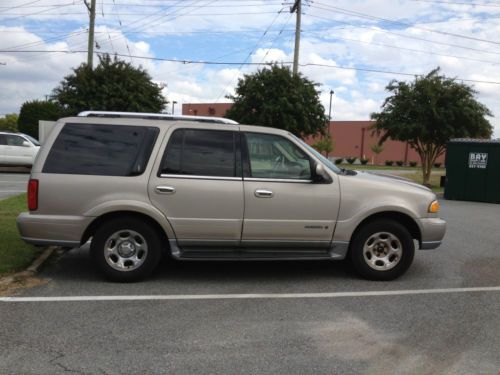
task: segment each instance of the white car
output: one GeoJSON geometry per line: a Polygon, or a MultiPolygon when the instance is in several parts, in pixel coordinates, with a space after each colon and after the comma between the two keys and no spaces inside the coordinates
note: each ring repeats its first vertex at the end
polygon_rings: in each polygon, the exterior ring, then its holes
{"type": "Polygon", "coordinates": [[[0,132],[0,166],[26,166],[30,167],[32,166],[40,148],[40,144],[37,140],[30,136],[25,134],[19,133],[0,132]]]}

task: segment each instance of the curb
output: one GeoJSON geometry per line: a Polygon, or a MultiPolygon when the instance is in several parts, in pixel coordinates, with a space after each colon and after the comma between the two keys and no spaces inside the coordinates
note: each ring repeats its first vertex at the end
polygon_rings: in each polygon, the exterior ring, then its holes
{"type": "Polygon", "coordinates": [[[58,247],[54,246],[49,246],[43,250],[41,254],[33,261],[31,265],[24,270],[2,278],[0,278],[0,284],[9,284],[23,278],[31,277],[38,273],[39,269],[58,247]]]}

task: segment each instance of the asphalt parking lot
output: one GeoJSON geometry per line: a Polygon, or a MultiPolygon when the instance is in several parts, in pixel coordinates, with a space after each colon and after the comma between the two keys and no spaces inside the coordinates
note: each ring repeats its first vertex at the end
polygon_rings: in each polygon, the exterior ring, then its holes
{"type": "Polygon", "coordinates": [[[29,169],[25,168],[0,168],[0,200],[11,196],[26,192],[27,187],[27,183],[29,179],[29,169]]]}
{"type": "Polygon", "coordinates": [[[358,279],[346,262],[164,262],[152,278],[142,283],[118,284],[104,282],[91,266],[85,249],[72,250],[50,261],[40,275],[47,283],[20,293],[27,301],[0,300],[0,373],[88,373],[121,374],[145,373],[206,374],[232,373],[301,374],[498,374],[500,338],[500,205],[467,202],[443,201],[442,215],[449,223],[443,246],[436,250],[417,252],[414,263],[406,275],[393,282],[373,282],[358,279]]]}

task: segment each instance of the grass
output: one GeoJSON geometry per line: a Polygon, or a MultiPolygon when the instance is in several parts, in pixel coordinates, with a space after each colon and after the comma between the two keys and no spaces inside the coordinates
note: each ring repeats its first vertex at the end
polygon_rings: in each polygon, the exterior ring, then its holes
{"type": "MultiPolygon", "coordinates": [[[[430,178],[430,186],[431,190],[437,193],[442,193],[443,191],[443,187],[440,187],[440,177],[446,174],[444,170],[440,170],[436,171],[433,170],[433,171],[430,178]]],[[[421,171],[413,173],[411,173],[402,175],[402,177],[410,179],[420,184],[422,184],[423,180],[423,177],[421,171]]]]}
{"type": "MultiPolygon", "coordinates": [[[[361,170],[367,170],[408,171],[408,173],[400,174],[394,174],[401,177],[410,179],[417,183],[422,184],[423,180],[421,168],[420,166],[415,167],[403,166],[400,167],[396,165],[391,166],[379,165],[346,164],[342,163],[339,167],[341,168],[361,170]]],[[[431,190],[437,193],[442,193],[443,189],[440,185],[440,177],[446,174],[446,171],[444,167],[438,167],[440,168],[433,167],[430,180],[430,186],[431,190]]]]}
{"type": "MultiPolygon", "coordinates": [[[[364,165],[360,164],[349,164],[343,163],[339,165],[336,165],[340,168],[352,169],[363,170],[401,170],[418,171],[422,170],[420,166],[413,167],[407,166],[397,166],[395,163],[393,166],[379,165],[372,165],[368,164],[364,165]]],[[[443,171],[446,169],[443,167],[438,167],[440,168],[433,167],[433,171],[443,171]]]]}
{"type": "Polygon", "coordinates": [[[17,196],[11,197],[0,201],[0,275],[20,270],[26,268],[40,252],[40,249],[28,244],[21,240],[16,224],[16,219],[19,213],[27,210],[26,203],[26,194],[22,194],[17,196]]]}

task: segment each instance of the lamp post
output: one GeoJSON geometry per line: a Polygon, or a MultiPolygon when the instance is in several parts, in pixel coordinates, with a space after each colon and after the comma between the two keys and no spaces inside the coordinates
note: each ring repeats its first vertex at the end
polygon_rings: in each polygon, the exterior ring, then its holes
{"type": "Polygon", "coordinates": [[[329,107],[329,111],[328,122],[329,120],[328,127],[328,133],[330,137],[331,135],[331,128],[330,130],[331,124],[331,117],[332,101],[332,97],[334,93],[334,90],[330,90],[330,98],[329,107]]]}
{"type": "Polygon", "coordinates": [[[172,101],[172,115],[174,115],[174,109],[176,103],[177,105],[177,101],[172,101]]]}

